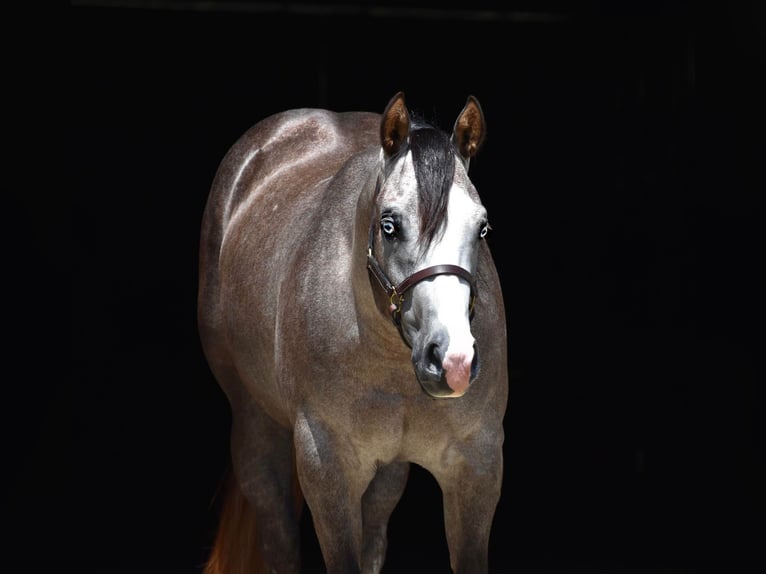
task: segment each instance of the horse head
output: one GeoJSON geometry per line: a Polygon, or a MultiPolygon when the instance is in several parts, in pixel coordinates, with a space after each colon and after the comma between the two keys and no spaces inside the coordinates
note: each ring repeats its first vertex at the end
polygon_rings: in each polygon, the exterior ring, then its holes
{"type": "Polygon", "coordinates": [[[477,287],[475,279],[480,245],[489,230],[487,213],[467,172],[471,158],[479,151],[486,132],[484,117],[477,99],[470,95],[455,123],[451,135],[412,117],[406,107],[403,93],[399,92],[389,102],[382,116],[380,131],[382,165],[376,188],[368,254],[368,268],[388,295],[388,310],[403,340],[412,350],[411,356],[416,376],[424,391],[433,397],[461,397],[479,373],[479,358],[470,326],[477,287]]]}

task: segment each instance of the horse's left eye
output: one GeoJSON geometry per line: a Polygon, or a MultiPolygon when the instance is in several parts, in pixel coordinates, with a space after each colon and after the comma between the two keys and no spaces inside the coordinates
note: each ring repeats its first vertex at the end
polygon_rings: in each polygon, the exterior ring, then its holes
{"type": "Polygon", "coordinates": [[[489,232],[491,228],[489,224],[488,223],[484,223],[480,228],[479,237],[480,238],[482,239],[486,237],[489,232]]]}

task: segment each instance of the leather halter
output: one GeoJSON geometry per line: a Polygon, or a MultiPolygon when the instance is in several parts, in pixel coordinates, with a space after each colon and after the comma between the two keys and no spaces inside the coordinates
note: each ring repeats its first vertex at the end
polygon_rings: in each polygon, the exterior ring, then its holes
{"type": "MultiPolygon", "coordinates": [[[[391,304],[391,317],[402,338],[406,343],[401,324],[401,311],[405,293],[418,283],[428,278],[439,275],[446,274],[456,275],[463,278],[470,284],[471,296],[469,307],[470,316],[472,316],[477,291],[475,278],[469,271],[462,267],[450,264],[442,264],[426,267],[411,274],[398,284],[394,284],[388,277],[375,259],[373,252],[375,225],[375,220],[373,217],[370,227],[367,254],[367,267],[388,296],[391,304]]],[[[376,185],[375,196],[379,189],[376,185]]]]}

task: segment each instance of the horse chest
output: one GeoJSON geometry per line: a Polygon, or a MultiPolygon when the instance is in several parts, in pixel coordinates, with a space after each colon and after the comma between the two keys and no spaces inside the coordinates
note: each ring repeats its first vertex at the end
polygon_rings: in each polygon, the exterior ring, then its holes
{"type": "MultiPolygon", "coordinates": [[[[335,425],[342,421],[338,428],[338,433],[351,438],[358,451],[373,456],[379,461],[408,460],[421,461],[441,459],[461,432],[461,417],[444,409],[444,405],[436,405],[433,399],[424,397],[418,386],[417,393],[407,398],[400,393],[372,392],[366,393],[343,406],[345,412],[334,413],[335,425]]],[[[418,383],[411,381],[414,388],[418,383]]]]}

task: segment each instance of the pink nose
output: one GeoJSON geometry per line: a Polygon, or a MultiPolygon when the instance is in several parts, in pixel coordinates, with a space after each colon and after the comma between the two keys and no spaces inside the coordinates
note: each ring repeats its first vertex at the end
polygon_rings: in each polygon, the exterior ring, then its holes
{"type": "Polygon", "coordinates": [[[452,390],[457,394],[464,394],[468,387],[470,382],[471,367],[473,358],[473,350],[471,349],[467,352],[448,352],[443,359],[442,365],[447,383],[452,390]]]}

